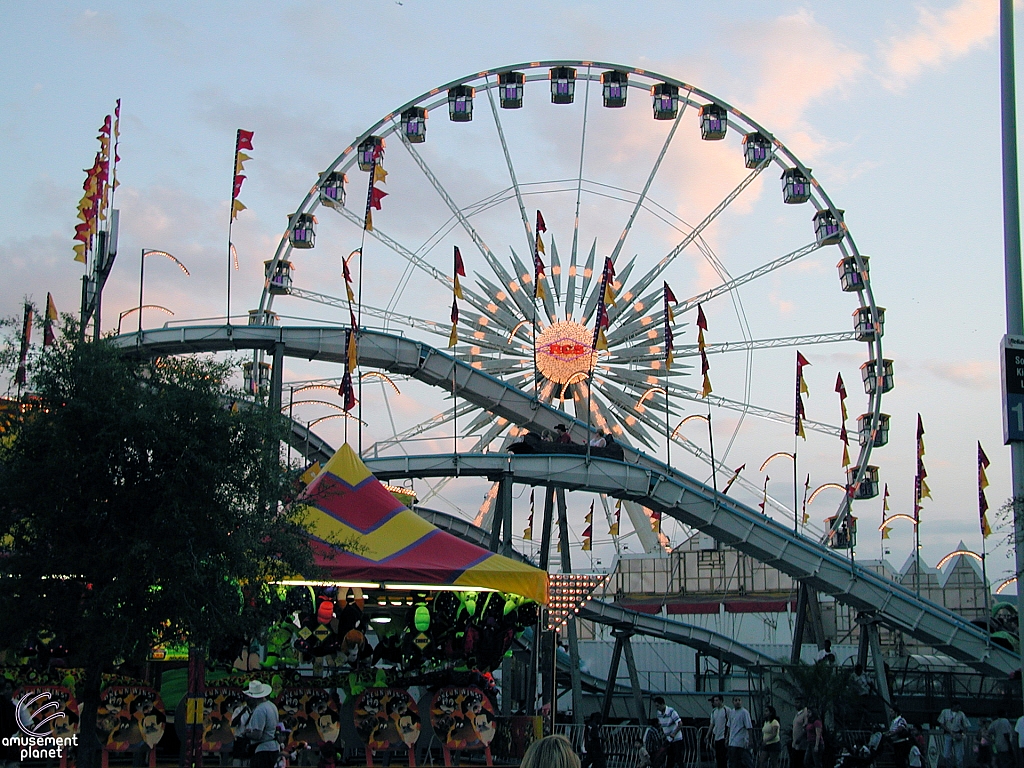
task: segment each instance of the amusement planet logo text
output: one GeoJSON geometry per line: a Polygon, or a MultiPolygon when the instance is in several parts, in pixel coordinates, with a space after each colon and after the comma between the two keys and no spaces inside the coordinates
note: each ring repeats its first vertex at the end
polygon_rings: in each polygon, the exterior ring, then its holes
{"type": "Polygon", "coordinates": [[[66,746],[78,746],[78,734],[61,737],[52,736],[49,732],[50,723],[66,717],[59,702],[53,699],[50,691],[41,691],[24,695],[16,704],[16,721],[20,733],[4,737],[2,743],[4,747],[17,746],[20,750],[19,760],[38,759],[58,759],[63,757],[63,751],[66,746]]]}

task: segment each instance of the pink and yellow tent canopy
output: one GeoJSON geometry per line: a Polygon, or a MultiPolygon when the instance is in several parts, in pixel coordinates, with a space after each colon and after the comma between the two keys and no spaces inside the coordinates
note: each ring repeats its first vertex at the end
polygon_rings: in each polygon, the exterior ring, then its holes
{"type": "Polygon", "coordinates": [[[544,571],[491,552],[437,528],[403,505],[376,479],[348,444],[344,444],[305,490],[299,500],[305,505],[307,527],[311,534],[316,563],[338,581],[487,588],[524,596],[544,604],[548,603],[548,575],[544,571]],[[357,542],[353,551],[343,551],[331,543],[357,542]]]}

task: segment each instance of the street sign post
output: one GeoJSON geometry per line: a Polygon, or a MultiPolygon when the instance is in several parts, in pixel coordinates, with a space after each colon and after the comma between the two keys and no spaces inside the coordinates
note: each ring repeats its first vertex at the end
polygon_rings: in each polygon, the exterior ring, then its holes
{"type": "Polygon", "coordinates": [[[1004,444],[1015,442],[1024,442],[1024,336],[1008,335],[1003,336],[1001,344],[1001,355],[1003,406],[1003,428],[1004,444]]]}

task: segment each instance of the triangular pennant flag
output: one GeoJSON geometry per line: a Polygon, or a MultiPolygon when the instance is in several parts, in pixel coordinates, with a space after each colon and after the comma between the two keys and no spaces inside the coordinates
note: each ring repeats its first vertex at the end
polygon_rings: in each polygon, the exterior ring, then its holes
{"type": "Polygon", "coordinates": [[[372,232],[373,230],[373,226],[372,213],[368,206],[366,212],[364,222],[364,227],[365,231],[372,232]]]}
{"type": "Polygon", "coordinates": [[[78,245],[74,245],[73,249],[75,253],[74,261],[85,264],[87,262],[86,255],[86,247],[83,243],[78,245]]]}
{"type": "Polygon", "coordinates": [[[358,364],[357,335],[354,328],[350,332],[347,347],[347,370],[350,372],[355,370],[358,364]]]}
{"type": "Polygon", "coordinates": [[[243,149],[253,150],[252,139],[255,132],[238,129],[236,136],[236,152],[243,149]]]}
{"type": "Polygon", "coordinates": [[[766,475],[764,483],[763,496],[762,500],[758,505],[761,512],[762,512],[764,515],[767,501],[767,487],[770,477],[766,475]]]}
{"type": "Polygon", "coordinates": [[[619,536],[619,526],[620,522],[622,502],[620,498],[616,503],[615,508],[615,514],[614,521],[609,528],[609,535],[614,536],[619,536]]]}
{"type": "Polygon", "coordinates": [[[452,325],[450,334],[448,347],[450,348],[454,346],[458,341],[457,326],[459,318],[459,311],[457,302],[457,298],[453,297],[453,301],[451,313],[451,319],[452,325]]]}
{"type": "Polygon", "coordinates": [[[240,193],[242,186],[246,176],[241,174],[237,174],[234,178],[233,187],[233,192],[232,199],[236,199],[240,193]]]}
{"type": "Polygon", "coordinates": [[[585,517],[585,521],[589,524],[593,523],[594,503],[592,500],[588,513],[585,517]]]}
{"type": "Polygon", "coordinates": [[[745,463],[734,470],[733,474],[722,491],[723,495],[727,494],[732,485],[739,476],[741,472],[745,469],[745,463]]]}
{"type": "Polygon", "coordinates": [[[383,198],[389,194],[374,187],[375,188],[371,188],[369,205],[374,209],[381,210],[381,202],[383,198]]]}
{"type": "Polygon", "coordinates": [[[712,393],[712,386],[709,377],[707,373],[705,373],[703,379],[703,383],[701,393],[701,397],[705,398],[712,393]]]}
{"type": "Polygon", "coordinates": [[[374,164],[373,177],[373,183],[380,182],[385,184],[388,173],[380,163],[374,164]]]}
{"type": "Polygon", "coordinates": [[[540,210],[537,210],[536,215],[536,230],[538,233],[547,231],[547,227],[540,210]]]}
{"type": "Polygon", "coordinates": [[[244,163],[252,158],[248,155],[243,152],[238,152],[236,155],[235,173],[237,174],[243,171],[244,163]]]}
{"type": "Polygon", "coordinates": [[[232,203],[231,219],[234,220],[241,211],[246,209],[246,207],[240,200],[236,199],[232,203]]]}
{"type": "Polygon", "coordinates": [[[43,346],[48,347],[55,343],[55,334],[53,328],[53,324],[57,321],[58,317],[57,311],[51,294],[47,292],[47,304],[44,319],[44,325],[43,346]]]}
{"type": "Polygon", "coordinates": [[[339,388],[339,394],[343,400],[343,409],[347,412],[353,409],[357,403],[352,383],[351,374],[346,370],[343,376],[341,384],[339,388]]]}
{"type": "Polygon", "coordinates": [[[462,256],[458,246],[454,246],[454,266],[456,275],[464,277],[466,276],[466,272],[462,256]]]}

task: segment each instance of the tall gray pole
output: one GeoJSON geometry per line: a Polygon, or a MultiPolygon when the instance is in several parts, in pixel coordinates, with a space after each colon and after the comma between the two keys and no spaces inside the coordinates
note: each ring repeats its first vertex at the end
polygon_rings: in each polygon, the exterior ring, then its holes
{"type": "MultiPolygon", "coordinates": [[[[1006,317],[1006,330],[1009,335],[1024,335],[1024,299],[1022,291],[1016,116],[1013,28],[1013,0],[1000,0],[1000,53],[1004,254],[1004,266],[1006,317]]],[[[1024,507],[1024,443],[1015,440],[1011,445],[1011,463],[1015,543],[1015,569],[1017,576],[1018,612],[1024,610],[1024,507]]]]}

